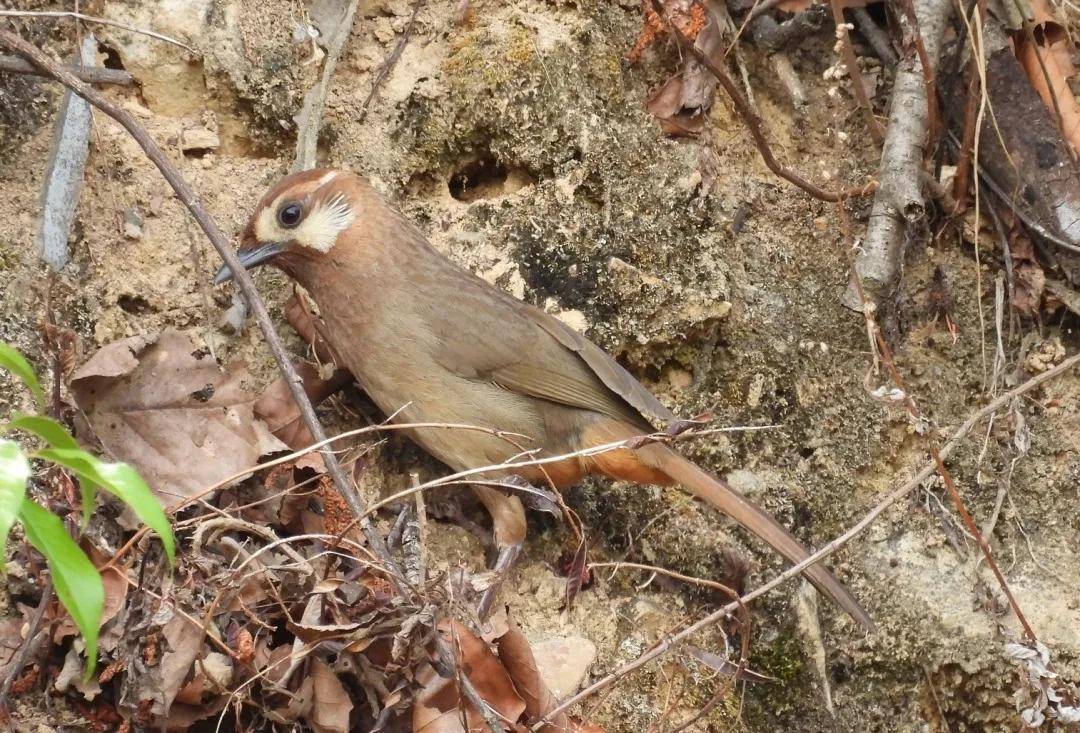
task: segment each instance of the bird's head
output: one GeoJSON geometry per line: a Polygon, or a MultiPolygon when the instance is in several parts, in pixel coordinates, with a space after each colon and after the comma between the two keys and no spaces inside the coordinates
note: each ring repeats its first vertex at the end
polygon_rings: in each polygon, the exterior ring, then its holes
{"type": "MultiPolygon", "coordinates": [[[[271,264],[294,276],[305,263],[329,257],[342,235],[356,220],[357,194],[362,186],[360,179],[353,174],[333,169],[316,169],[287,176],[263,196],[243,232],[237,256],[246,270],[265,264],[271,264]]],[[[233,278],[233,272],[226,264],[217,273],[213,283],[220,284],[233,278]]]]}

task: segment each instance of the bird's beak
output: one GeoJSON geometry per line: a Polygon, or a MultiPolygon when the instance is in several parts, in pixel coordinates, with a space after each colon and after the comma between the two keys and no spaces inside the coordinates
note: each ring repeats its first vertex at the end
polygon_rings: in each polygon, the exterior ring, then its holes
{"type": "MultiPolygon", "coordinates": [[[[244,269],[251,269],[266,263],[284,251],[286,243],[282,242],[269,242],[249,247],[241,248],[236,253],[244,269]]],[[[213,281],[213,285],[218,285],[233,279],[234,275],[230,267],[226,264],[219,269],[213,281]]]]}

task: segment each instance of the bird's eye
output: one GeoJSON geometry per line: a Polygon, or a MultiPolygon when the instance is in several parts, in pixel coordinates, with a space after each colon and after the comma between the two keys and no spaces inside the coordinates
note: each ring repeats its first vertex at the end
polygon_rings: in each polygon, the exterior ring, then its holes
{"type": "Polygon", "coordinates": [[[278,212],[278,221],[281,226],[287,229],[291,229],[299,224],[303,216],[303,209],[300,203],[296,202],[290,202],[282,206],[278,212]]]}

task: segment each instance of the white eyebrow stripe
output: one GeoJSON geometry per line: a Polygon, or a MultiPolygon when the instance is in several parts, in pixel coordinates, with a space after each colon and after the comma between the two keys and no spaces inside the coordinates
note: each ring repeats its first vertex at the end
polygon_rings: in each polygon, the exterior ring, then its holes
{"type": "Polygon", "coordinates": [[[335,179],[338,175],[338,171],[334,171],[332,170],[322,176],[317,182],[317,188],[320,188],[324,185],[335,179]]]}

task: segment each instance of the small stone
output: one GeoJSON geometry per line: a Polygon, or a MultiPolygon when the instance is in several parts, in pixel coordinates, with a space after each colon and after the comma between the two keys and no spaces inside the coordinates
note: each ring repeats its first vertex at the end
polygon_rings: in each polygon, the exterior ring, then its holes
{"type": "Polygon", "coordinates": [[[532,649],[537,666],[545,683],[556,697],[563,698],[575,692],[581,685],[590,667],[596,658],[597,650],[592,641],[583,637],[557,637],[534,643],[532,649]]]}
{"type": "Polygon", "coordinates": [[[143,219],[137,207],[133,206],[126,209],[123,213],[123,232],[125,237],[129,239],[136,240],[141,239],[143,219]]]}
{"type": "Polygon", "coordinates": [[[202,127],[184,130],[181,136],[180,146],[182,151],[186,152],[197,151],[207,151],[216,150],[220,145],[220,139],[217,132],[208,128],[202,127]]]}

